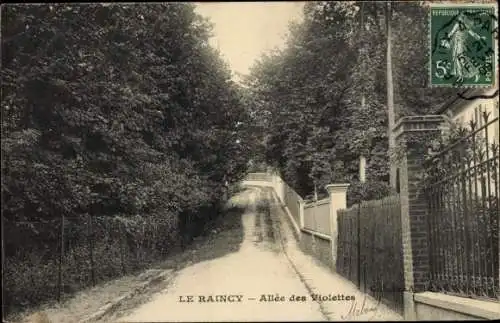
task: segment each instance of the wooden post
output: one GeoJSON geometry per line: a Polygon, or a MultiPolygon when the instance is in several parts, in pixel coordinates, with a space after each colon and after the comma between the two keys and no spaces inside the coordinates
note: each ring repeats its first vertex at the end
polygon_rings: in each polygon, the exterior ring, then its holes
{"type": "MultiPolygon", "coordinates": [[[[360,157],[359,164],[359,176],[360,182],[365,182],[365,176],[366,160],[365,156],[361,155],[360,157]]],[[[363,35],[364,27],[365,29],[364,22],[364,5],[362,1],[361,5],[361,9],[360,16],[361,17],[360,30],[361,35],[363,35]]],[[[361,57],[362,62],[361,62],[363,70],[365,70],[365,64],[366,58],[365,55],[364,57],[365,51],[361,51],[360,55],[361,57]]],[[[361,107],[363,111],[365,107],[365,98],[364,89],[362,89],[361,103],[361,107]]]]}
{"type": "MultiPolygon", "coordinates": [[[[393,130],[395,123],[394,101],[393,92],[392,58],[392,50],[391,45],[392,39],[391,16],[391,6],[389,0],[386,3],[386,35],[387,39],[386,56],[387,92],[387,103],[388,125],[388,141],[389,153],[392,153],[396,145],[395,136],[393,130]]],[[[397,167],[392,160],[390,163],[390,185],[392,188],[396,188],[396,171],[397,167]]]]}
{"type": "MultiPolygon", "coordinates": [[[[1,234],[1,246],[2,250],[1,250],[2,270],[2,284],[4,287],[4,283],[5,267],[4,269],[5,263],[5,248],[4,241],[5,237],[4,232],[4,219],[3,215],[0,215],[1,217],[1,222],[0,226],[1,234]]],[[[5,297],[4,288],[1,289],[2,297],[2,308],[4,308],[4,303],[5,297]]],[[[4,311],[2,311],[2,323],[4,320],[4,311]]],[[[2,198],[3,200],[3,196],[2,194],[2,198]]]]}
{"type": "Polygon", "coordinates": [[[94,247],[93,234],[93,226],[92,217],[89,213],[88,217],[89,221],[88,228],[89,238],[89,252],[90,256],[91,272],[91,281],[93,287],[96,283],[95,278],[94,258],[93,252],[94,247]]]}
{"type": "Polygon", "coordinates": [[[118,221],[119,226],[120,244],[120,258],[121,264],[122,274],[126,274],[126,271],[124,259],[124,241],[125,243],[124,234],[123,225],[121,221],[118,221]]]}
{"type": "Polygon", "coordinates": [[[314,184],[314,193],[313,216],[314,231],[317,231],[318,228],[317,227],[316,217],[317,213],[317,200],[318,202],[317,191],[316,184],[314,184]]]}
{"type": "Polygon", "coordinates": [[[357,275],[358,280],[357,284],[359,289],[361,290],[361,275],[362,269],[361,248],[361,227],[360,229],[361,223],[361,202],[362,204],[361,200],[358,206],[357,219],[357,258],[358,270],[357,275]]]}
{"type": "Polygon", "coordinates": [[[63,213],[61,216],[61,229],[60,234],[61,232],[60,238],[61,236],[60,245],[60,255],[58,273],[58,301],[60,302],[62,297],[63,281],[63,272],[62,274],[63,269],[64,249],[64,237],[65,217],[63,213]]]}

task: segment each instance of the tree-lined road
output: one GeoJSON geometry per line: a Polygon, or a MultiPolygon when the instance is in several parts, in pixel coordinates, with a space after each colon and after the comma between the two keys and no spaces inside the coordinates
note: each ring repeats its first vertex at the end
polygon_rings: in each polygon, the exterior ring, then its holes
{"type": "Polygon", "coordinates": [[[259,190],[248,190],[239,197],[239,203],[249,202],[249,207],[242,217],[245,237],[239,251],[221,258],[196,264],[179,272],[171,287],[158,295],[150,302],[139,307],[132,315],[119,319],[123,322],[140,321],[235,321],[260,320],[324,320],[318,304],[313,302],[260,302],[261,294],[274,296],[279,294],[287,297],[291,295],[307,295],[307,289],[297,276],[287,259],[277,247],[279,242],[269,236],[269,224],[264,218],[256,221],[256,217],[264,217],[257,212],[255,201],[259,195],[259,190]],[[192,302],[187,301],[192,297],[192,302]]]}
{"type": "Polygon", "coordinates": [[[398,319],[397,315],[379,304],[372,303],[367,299],[363,301],[362,295],[351,286],[306,256],[298,249],[284,215],[271,208],[271,212],[267,212],[263,206],[267,202],[274,203],[270,198],[270,189],[252,188],[232,198],[233,203],[247,206],[246,212],[242,216],[244,231],[244,239],[238,251],[220,258],[195,264],[180,271],[169,287],[152,298],[149,302],[138,307],[129,314],[118,318],[119,322],[188,321],[310,321],[343,320],[398,319]],[[312,299],[313,294],[330,295],[330,300],[320,304],[312,299]],[[333,296],[339,299],[333,301],[333,296]]]}
{"type": "MultiPolygon", "coordinates": [[[[172,256],[179,247],[190,249],[192,241],[206,236],[224,213],[221,207],[227,195],[248,172],[260,172],[272,165],[301,197],[325,194],[317,189],[341,180],[351,184],[347,203],[388,195],[392,188],[386,183],[390,166],[387,125],[392,125],[386,106],[394,106],[398,116],[432,113],[455,89],[426,87],[428,34],[414,30],[426,30],[428,9],[422,2],[394,2],[389,11],[386,3],[357,1],[337,2],[320,1],[305,3],[301,21],[291,24],[284,48],[257,57],[248,74],[236,81],[231,66],[219,50],[210,45],[217,31],[209,20],[198,14],[194,3],[50,5],[10,5],[2,7],[2,129],[2,244],[3,312],[15,316],[49,307],[56,299],[60,305],[80,293],[93,295],[80,303],[88,312],[104,298],[94,297],[91,287],[132,275],[172,256]],[[367,182],[357,180],[361,162],[366,160],[367,182]],[[389,77],[387,86],[379,80],[389,77]]],[[[324,294],[342,292],[357,293],[355,289],[299,251],[291,236],[285,214],[271,212],[270,217],[256,205],[270,199],[257,187],[239,196],[239,202],[249,206],[242,219],[245,237],[238,251],[182,269],[169,290],[135,310],[127,319],[142,320],[289,320],[341,319],[356,310],[354,301],[340,300],[317,303],[310,298],[313,285],[324,294]],[[260,302],[262,295],[277,293],[279,297],[305,296],[307,301],[260,302]],[[199,302],[217,294],[222,302],[199,302]]],[[[259,30],[274,34],[261,20],[248,19],[259,30]]],[[[249,17],[247,7],[241,7],[230,15],[249,17]]],[[[237,247],[243,235],[240,225],[236,241],[225,245],[237,247]]],[[[228,231],[215,226],[221,242],[228,231]]],[[[250,39],[237,35],[243,43],[250,39]]]]}

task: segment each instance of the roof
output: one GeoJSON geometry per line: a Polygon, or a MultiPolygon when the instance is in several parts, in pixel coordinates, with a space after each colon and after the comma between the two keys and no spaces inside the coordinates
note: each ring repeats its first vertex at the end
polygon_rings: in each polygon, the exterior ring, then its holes
{"type": "Polygon", "coordinates": [[[461,104],[468,101],[460,97],[463,96],[468,97],[472,96],[479,95],[491,90],[491,88],[469,88],[458,92],[447,100],[436,110],[436,114],[443,114],[449,110],[453,110],[461,104]]]}

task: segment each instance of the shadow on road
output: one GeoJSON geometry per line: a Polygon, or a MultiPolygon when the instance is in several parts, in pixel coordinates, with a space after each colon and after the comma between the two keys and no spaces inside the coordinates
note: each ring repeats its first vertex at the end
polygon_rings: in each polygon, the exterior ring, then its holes
{"type": "Polygon", "coordinates": [[[212,225],[212,229],[208,231],[205,235],[195,238],[193,242],[183,251],[171,256],[168,260],[164,261],[161,265],[162,268],[170,268],[178,270],[197,263],[222,257],[228,254],[233,253],[238,251],[244,238],[244,230],[242,222],[242,216],[247,209],[247,204],[238,203],[228,207],[212,225]]]}
{"type": "MultiPolygon", "coordinates": [[[[244,192],[239,192],[231,199],[232,203],[230,203],[211,226],[211,228],[205,235],[195,238],[193,242],[185,247],[185,250],[176,252],[168,257],[168,259],[155,266],[156,269],[173,269],[174,274],[185,268],[201,262],[216,259],[238,251],[244,239],[244,229],[242,221],[242,215],[247,212],[248,204],[248,193],[252,190],[247,190],[244,192]]],[[[147,293],[140,294],[127,301],[111,313],[103,318],[102,322],[116,321],[117,318],[132,313],[137,307],[150,301],[155,293],[168,290],[171,280],[165,280],[149,286],[147,293]]]]}

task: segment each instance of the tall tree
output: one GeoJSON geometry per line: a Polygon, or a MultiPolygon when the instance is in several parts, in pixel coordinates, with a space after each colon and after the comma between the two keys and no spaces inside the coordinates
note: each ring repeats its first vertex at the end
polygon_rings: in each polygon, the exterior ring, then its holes
{"type": "Polygon", "coordinates": [[[416,2],[393,3],[389,9],[385,3],[357,1],[339,2],[320,1],[307,3],[304,8],[304,19],[302,23],[292,25],[286,47],[282,50],[262,58],[251,73],[251,89],[258,99],[260,107],[268,112],[266,116],[270,126],[266,127],[268,141],[267,156],[282,172],[288,182],[306,195],[313,192],[313,183],[318,184],[344,180],[351,181],[359,178],[359,156],[366,156],[367,181],[390,181],[389,145],[394,141],[389,130],[393,127],[395,119],[404,115],[432,113],[437,107],[453,90],[434,89],[427,87],[427,72],[425,62],[427,46],[424,33],[415,33],[408,26],[410,22],[424,31],[427,26],[427,9],[416,2]],[[394,58],[390,54],[391,50],[398,53],[394,58]]]}
{"type": "Polygon", "coordinates": [[[225,180],[232,182],[241,178],[251,152],[245,148],[243,129],[236,126],[246,115],[238,86],[231,81],[230,71],[218,52],[209,46],[210,26],[208,21],[195,13],[193,4],[160,4],[10,5],[2,8],[2,176],[3,215],[10,220],[50,220],[60,214],[112,216],[141,214],[175,220],[179,210],[195,210],[201,205],[210,205],[222,196],[225,180]]]}

